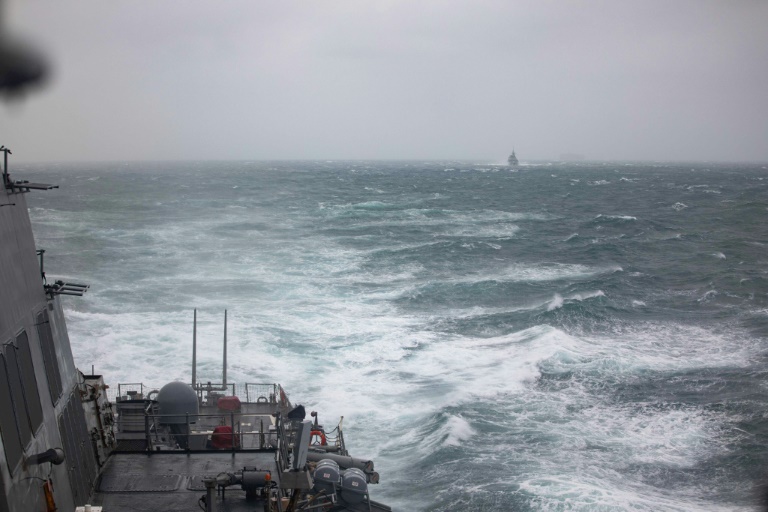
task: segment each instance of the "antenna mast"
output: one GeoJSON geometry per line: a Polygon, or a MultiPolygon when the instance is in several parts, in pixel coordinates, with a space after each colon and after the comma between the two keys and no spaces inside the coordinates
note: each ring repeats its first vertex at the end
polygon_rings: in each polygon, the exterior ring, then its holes
{"type": "Polygon", "coordinates": [[[227,310],[225,310],[224,325],[224,335],[223,358],[223,388],[226,389],[227,383],[227,310]]]}
{"type": "Polygon", "coordinates": [[[196,309],[194,309],[193,330],[193,339],[192,362],[192,385],[193,389],[197,390],[196,371],[196,309]]]}

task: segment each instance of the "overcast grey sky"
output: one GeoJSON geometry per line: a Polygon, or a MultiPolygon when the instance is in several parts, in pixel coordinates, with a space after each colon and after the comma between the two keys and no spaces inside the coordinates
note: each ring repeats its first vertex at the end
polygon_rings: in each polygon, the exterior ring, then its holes
{"type": "Polygon", "coordinates": [[[522,160],[555,159],[562,153],[580,153],[591,159],[768,161],[768,1],[645,1],[438,0],[382,1],[348,0],[299,1],[285,0],[208,1],[128,0],[54,2],[7,0],[3,6],[6,28],[39,44],[54,67],[49,85],[20,103],[0,104],[0,143],[13,148],[15,160],[240,159],[465,159],[502,162],[514,146],[522,160]]]}

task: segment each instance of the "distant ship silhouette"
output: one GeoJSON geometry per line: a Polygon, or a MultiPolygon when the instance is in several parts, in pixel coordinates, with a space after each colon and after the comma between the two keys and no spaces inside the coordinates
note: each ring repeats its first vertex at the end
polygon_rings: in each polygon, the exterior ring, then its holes
{"type": "Polygon", "coordinates": [[[514,150],[514,148],[512,153],[508,158],[508,165],[511,167],[517,167],[519,163],[514,150]]]}

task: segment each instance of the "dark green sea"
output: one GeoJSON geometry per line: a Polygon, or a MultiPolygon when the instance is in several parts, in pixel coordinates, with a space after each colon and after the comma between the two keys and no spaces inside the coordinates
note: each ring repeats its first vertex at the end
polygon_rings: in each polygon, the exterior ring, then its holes
{"type": "Polygon", "coordinates": [[[14,165],[14,177],[59,184],[60,190],[29,193],[31,215],[48,274],[92,285],[85,297],[64,299],[77,364],[104,374],[109,383],[140,382],[153,386],[190,377],[192,310],[198,307],[201,381],[220,379],[223,311],[229,309],[230,378],[240,382],[281,382],[293,400],[319,412],[328,426],[344,416],[345,437],[353,455],[373,458],[382,481],[371,489],[372,498],[402,511],[685,511],[756,510],[768,465],[768,166],[761,164],[541,163],[517,169],[464,162],[202,162],[14,165]]]}

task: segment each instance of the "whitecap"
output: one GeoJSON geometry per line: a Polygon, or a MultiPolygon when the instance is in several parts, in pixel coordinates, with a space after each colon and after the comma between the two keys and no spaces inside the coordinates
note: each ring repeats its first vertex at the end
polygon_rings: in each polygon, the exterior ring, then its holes
{"type": "Polygon", "coordinates": [[[447,431],[447,436],[443,444],[445,446],[459,446],[463,442],[468,440],[476,434],[476,432],[467,420],[460,416],[451,416],[446,423],[444,431],[447,431]]]}
{"type": "Polygon", "coordinates": [[[589,299],[606,296],[602,290],[596,290],[596,291],[581,293],[576,293],[564,298],[559,294],[555,294],[550,302],[547,303],[547,311],[552,311],[562,307],[565,301],[576,301],[580,302],[589,299]]]}
{"type": "Polygon", "coordinates": [[[564,300],[559,294],[555,294],[551,302],[549,303],[547,307],[547,311],[552,311],[561,307],[563,306],[564,300]]]}
{"type": "Polygon", "coordinates": [[[593,298],[602,297],[606,295],[601,289],[596,291],[583,293],[577,293],[572,295],[567,298],[567,300],[575,300],[580,301],[587,300],[593,298]]]}
{"type": "Polygon", "coordinates": [[[638,217],[626,215],[608,215],[598,214],[595,218],[595,220],[600,219],[600,218],[613,220],[632,221],[636,221],[638,217]]]}

